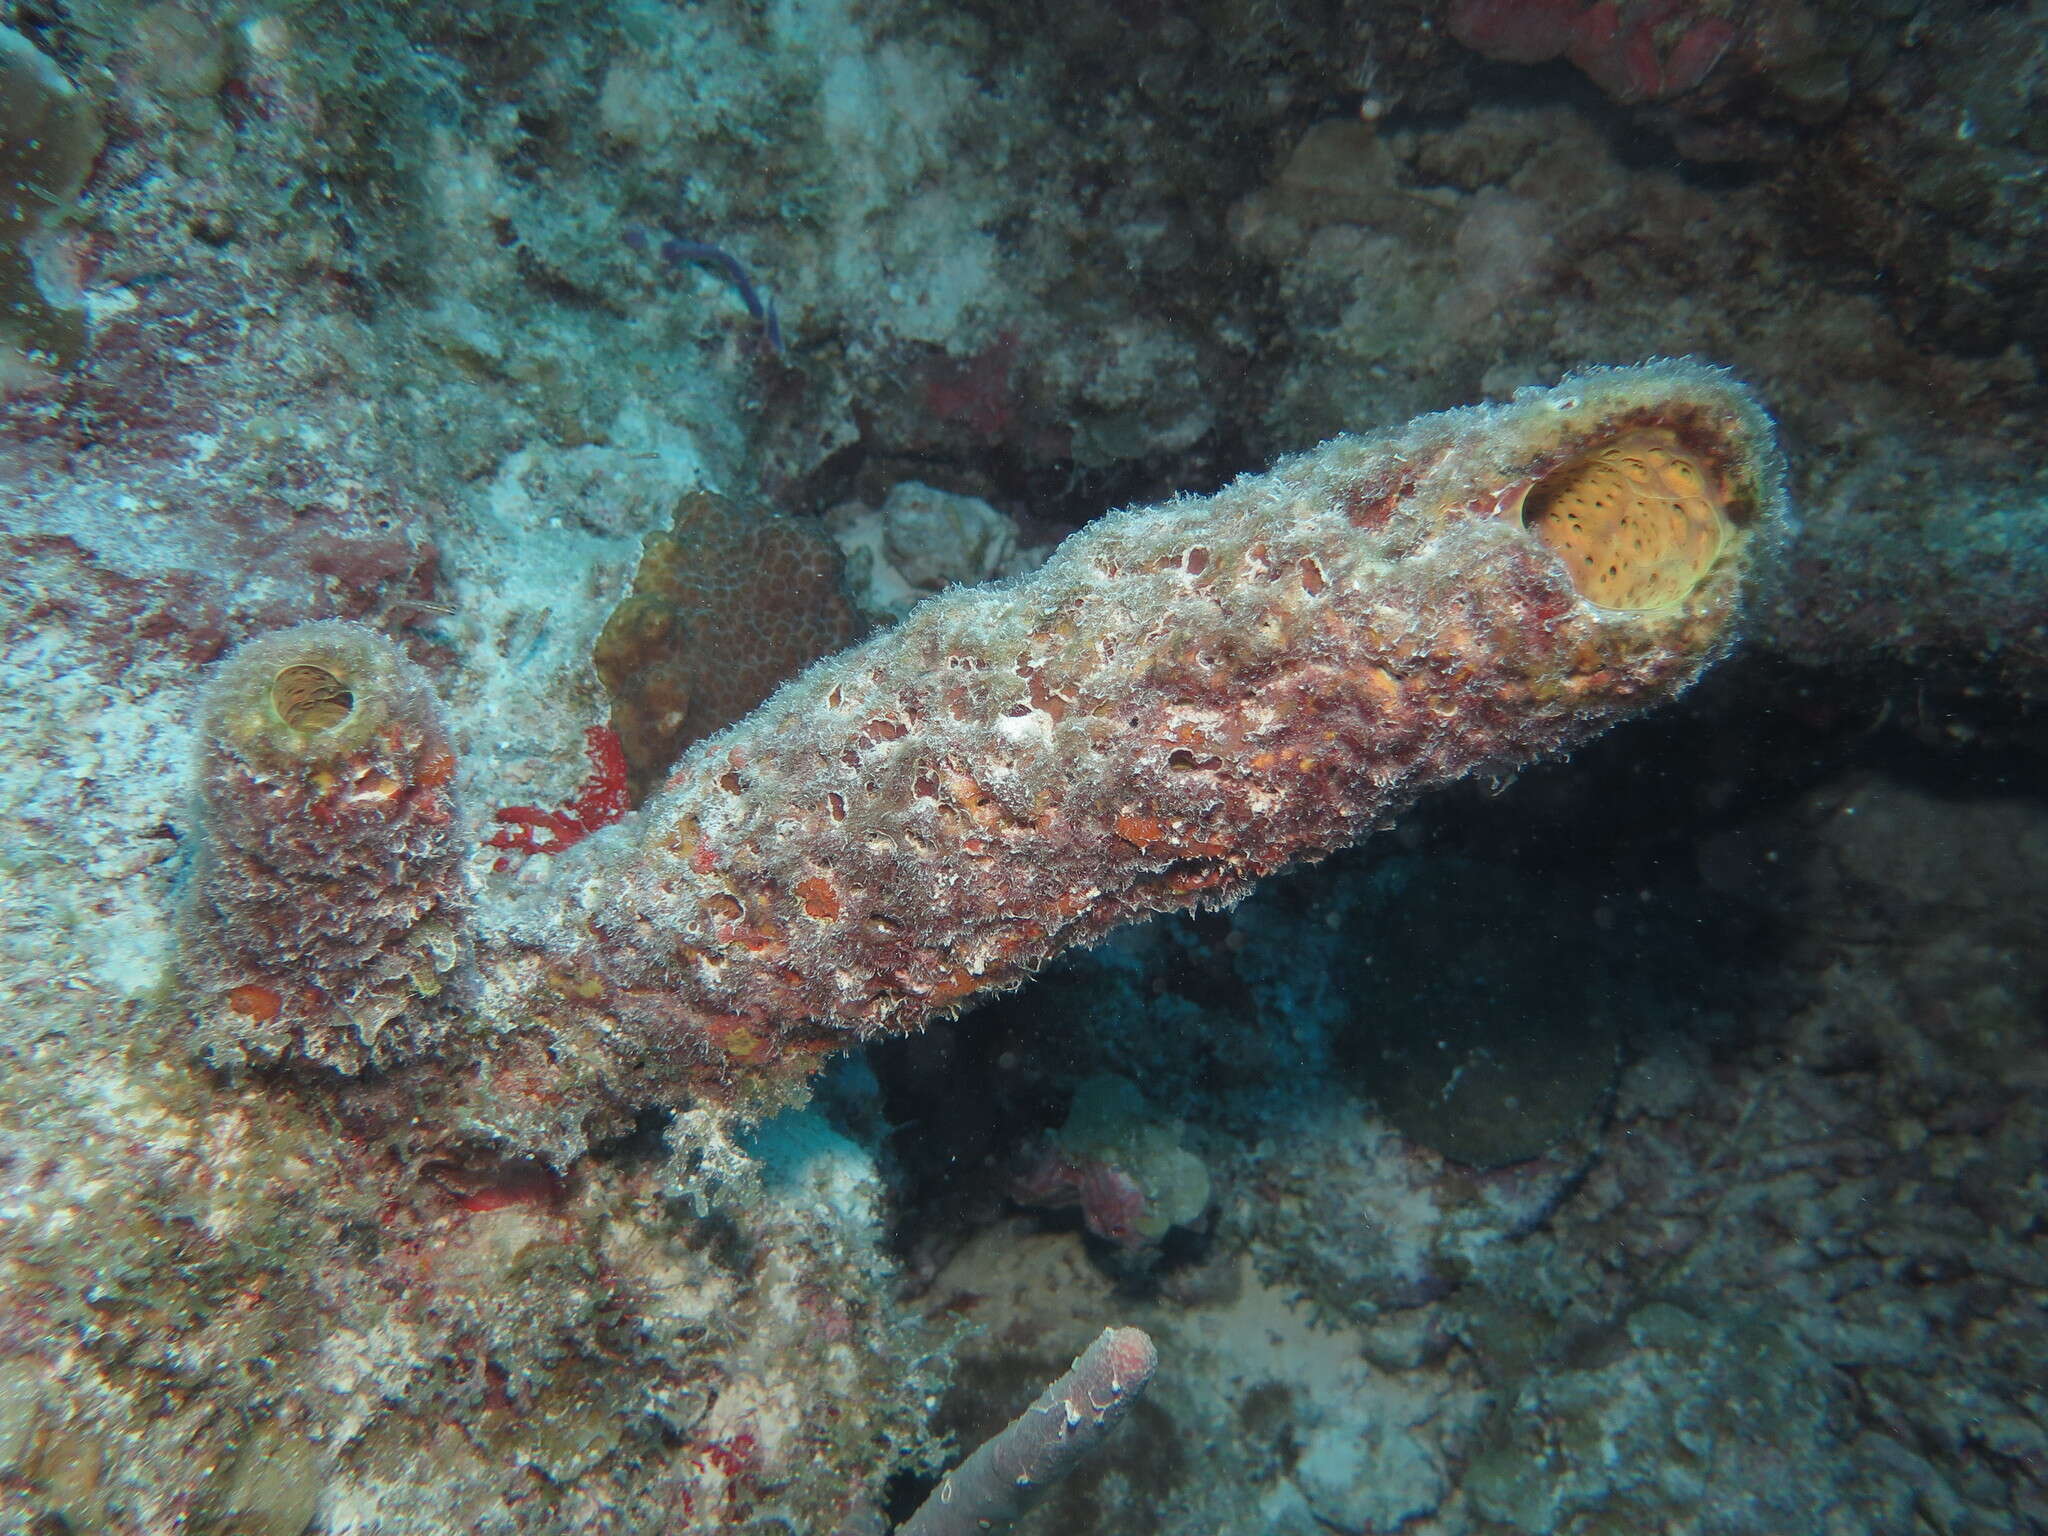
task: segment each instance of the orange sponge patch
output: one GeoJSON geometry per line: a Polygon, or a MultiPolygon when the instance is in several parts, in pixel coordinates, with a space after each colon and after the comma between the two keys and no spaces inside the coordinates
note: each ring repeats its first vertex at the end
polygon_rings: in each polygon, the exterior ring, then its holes
{"type": "Polygon", "coordinates": [[[1576,590],[1589,602],[1607,609],[1644,612],[1675,606],[1689,596],[1717,560],[1727,535],[1726,494],[1706,468],[1667,432],[1634,431],[1553,471],[1530,487],[1522,504],[1522,525],[1561,558],[1576,590]]]}

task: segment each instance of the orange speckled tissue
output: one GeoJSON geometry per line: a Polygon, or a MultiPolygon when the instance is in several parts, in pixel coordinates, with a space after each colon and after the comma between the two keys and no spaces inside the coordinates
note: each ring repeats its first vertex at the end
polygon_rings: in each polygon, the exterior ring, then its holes
{"type": "Polygon", "coordinates": [[[1782,471],[1769,420],[1749,393],[1719,370],[1688,360],[1587,371],[1504,404],[1446,411],[1379,434],[1341,437],[1206,497],[1117,513],[1085,529],[1028,579],[943,594],[889,633],[810,668],[743,721],[692,748],[626,834],[591,840],[561,885],[571,909],[547,926],[548,1013],[577,1012],[653,1077],[700,1091],[807,1074],[815,1052],[883,1031],[903,1031],[988,989],[1016,984],[1055,953],[1149,912],[1232,901],[1265,874],[1357,841],[1431,786],[1556,753],[1683,690],[1731,641],[1745,570],[1785,517],[1782,471]]]}

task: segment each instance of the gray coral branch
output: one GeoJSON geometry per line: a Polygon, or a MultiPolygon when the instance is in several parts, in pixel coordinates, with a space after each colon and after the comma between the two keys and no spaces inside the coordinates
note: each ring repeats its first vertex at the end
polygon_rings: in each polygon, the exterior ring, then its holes
{"type": "Polygon", "coordinates": [[[897,1536],[962,1536],[1006,1530],[1103,1440],[1149,1383],[1158,1362],[1154,1342],[1141,1329],[1108,1327],[1024,1414],[984,1444],[943,1481],[909,1521],[897,1529],[897,1536]]]}

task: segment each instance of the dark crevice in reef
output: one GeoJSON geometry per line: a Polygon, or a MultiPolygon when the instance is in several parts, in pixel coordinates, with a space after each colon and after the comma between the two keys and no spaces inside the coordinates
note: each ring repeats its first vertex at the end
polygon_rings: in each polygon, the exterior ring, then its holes
{"type": "Polygon", "coordinates": [[[651,1166],[667,1159],[672,1152],[667,1133],[675,1118],[674,1111],[662,1105],[651,1104],[640,1107],[632,1128],[614,1137],[592,1143],[588,1155],[591,1160],[631,1167],[651,1166]]]}
{"type": "MultiPolygon", "coordinates": [[[[1799,916],[1812,798],[1832,785],[1874,774],[1948,799],[2033,793],[2040,780],[2035,713],[2023,704],[1902,691],[1896,678],[1817,674],[1760,652],[1727,661],[1678,704],[1492,785],[1466,785],[1424,801],[1367,844],[1266,883],[1252,900],[1267,922],[1337,934],[1330,970],[1360,1003],[1358,1018],[1331,1039],[1333,1084],[1379,1107],[1412,1134],[1430,1135],[1430,1119],[1406,1120],[1397,1104],[1409,1036],[1526,1072],[1579,1051],[1581,1066],[1560,1065],[1558,1115],[1605,1117],[1616,1070],[1676,1033],[1723,1062],[1744,1051],[1803,931],[1799,916]]],[[[1078,1080],[1125,1063],[1115,1055],[1132,1008],[1148,1011],[1152,1032],[1191,1008],[1210,1022],[1176,1026],[1178,1060],[1147,1087],[1171,1099],[1175,1082],[1212,1116],[1254,1075],[1232,1041],[1279,1031],[1241,974],[1241,913],[1221,910],[1159,919],[1143,972],[1144,997],[1122,996],[1117,966],[1085,953],[1059,962],[1027,989],[868,1052],[882,1090],[897,1195],[895,1245],[915,1274],[939,1262],[962,1235],[1021,1211],[1009,1192],[1022,1154],[1059,1128],[1078,1080]]],[[[1158,1262],[1134,1268],[1093,1237],[1087,1246],[1099,1267],[1130,1284],[1200,1259],[1204,1238],[1176,1231],[1158,1262]]],[[[1032,1229],[1081,1231],[1080,1214],[1031,1211],[1032,1229]]],[[[1441,1151],[1502,1145],[1453,1136],[1441,1151]]]]}

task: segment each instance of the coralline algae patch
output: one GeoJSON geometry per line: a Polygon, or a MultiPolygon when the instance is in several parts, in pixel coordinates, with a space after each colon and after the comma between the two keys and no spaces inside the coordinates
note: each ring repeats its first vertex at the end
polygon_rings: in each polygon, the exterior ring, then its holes
{"type": "Polygon", "coordinates": [[[1097,1074],[1077,1087],[1063,1126],[1043,1142],[1010,1184],[1010,1196],[1022,1205],[1058,1208],[1078,1204],[1088,1231],[1133,1253],[1157,1245],[1174,1227],[1193,1228],[1208,1212],[1212,1192],[1210,1174],[1199,1157],[1182,1144],[1182,1129],[1151,1112],[1137,1084],[1112,1074],[1097,1074]]]}
{"type": "MultiPolygon", "coordinates": [[[[116,1042],[126,1029],[123,1007],[158,993],[171,947],[170,879],[182,862],[180,835],[173,823],[190,790],[185,735],[191,669],[162,659],[128,669],[114,682],[76,664],[93,647],[94,604],[79,601],[69,614],[48,612],[33,627],[9,626],[0,643],[0,803],[9,831],[2,860],[13,892],[4,909],[7,962],[0,970],[0,1037],[11,1051],[26,1051],[43,1031],[91,1051],[116,1042]]],[[[28,582],[7,581],[0,591],[21,612],[33,612],[40,601],[33,574],[28,582]]]]}

